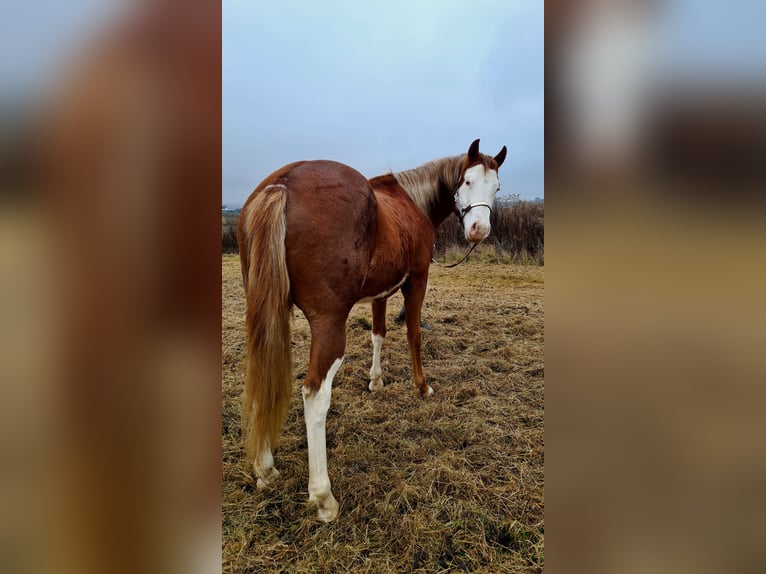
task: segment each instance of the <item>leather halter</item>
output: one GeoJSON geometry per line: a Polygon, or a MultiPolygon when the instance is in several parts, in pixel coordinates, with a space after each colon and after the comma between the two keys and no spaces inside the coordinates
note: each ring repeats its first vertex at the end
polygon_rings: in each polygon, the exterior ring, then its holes
{"type": "Polygon", "coordinates": [[[466,214],[472,209],[476,207],[488,207],[491,217],[492,207],[489,203],[483,202],[474,202],[463,208],[459,207],[459,199],[458,192],[464,180],[461,179],[453,193],[453,211],[459,219],[461,226],[464,226],[463,221],[466,214]]]}
{"type": "MultiPolygon", "coordinates": [[[[488,207],[491,216],[492,206],[485,202],[478,202],[472,203],[462,209],[458,207],[459,200],[458,193],[461,186],[462,186],[463,180],[461,179],[453,193],[453,211],[458,218],[462,227],[464,228],[464,216],[472,209],[476,207],[488,207]]],[[[432,262],[438,266],[444,268],[452,268],[467,260],[468,257],[481,242],[473,243],[471,247],[462,259],[455,263],[447,265],[438,262],[434,260],[432,262]]]]}

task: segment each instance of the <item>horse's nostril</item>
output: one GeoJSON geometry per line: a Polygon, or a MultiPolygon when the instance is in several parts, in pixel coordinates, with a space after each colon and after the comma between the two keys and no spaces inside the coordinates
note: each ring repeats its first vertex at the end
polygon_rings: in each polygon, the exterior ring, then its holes
{"type": "Polygon", "coordinates": [[[468,230],[468,235],[473,238],[478,237],[484,237],[487,233],[487,226],[479,222],[474,222],[468,230]]]}

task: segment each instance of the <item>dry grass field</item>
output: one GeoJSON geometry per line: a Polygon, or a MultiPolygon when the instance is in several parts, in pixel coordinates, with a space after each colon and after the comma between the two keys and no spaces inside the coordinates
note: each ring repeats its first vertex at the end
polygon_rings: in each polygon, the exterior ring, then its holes
{"type": "MultiPolygon", "coordinates": [[[[222,267],[223,295],[223,569],[224,573],[286,572],[542,572],[544,561],[544,348],[543,321],[544,268],[540,267],[467,262],[451,270],[433,266],[422,319],[432,329],[424,331],[422,351],[426,378],[436,392],[431,398],[418,399],[410,379],[411,369],[405,329],[392,321],[402,302],[400,293],[388,300],[388,333],[382,359],[385,388],[371,395],[367,388],[372,353],[369,304],[355,307],[348,321],[346,358],[336,378],[327,423],[328,472],[341,509],[336,523],[318,523],[315,510],[307,505],[307,450],[300,385],[296,380],[291,408],[275,458],[281,477],[275,486],[265,491],[256,490],[251,468],[244,462],[240,430],[240,399],[244,368],[244,298],[237,255],[224,255],[222,267]]],[[[293,325],[294,374],[299,381],[305,376],[309,344],[308,324],[297,308],[293,325]]]]}

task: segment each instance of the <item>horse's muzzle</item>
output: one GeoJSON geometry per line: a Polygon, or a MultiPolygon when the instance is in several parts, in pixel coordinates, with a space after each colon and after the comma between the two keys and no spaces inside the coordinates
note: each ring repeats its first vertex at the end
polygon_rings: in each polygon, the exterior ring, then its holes
{"type": "Polygon", "coordinates": [[[472,243],[477,243],[487,238],[490,232],[490,225],[487,223],[476,221],[465,231],[466,240],[472,243]]]}

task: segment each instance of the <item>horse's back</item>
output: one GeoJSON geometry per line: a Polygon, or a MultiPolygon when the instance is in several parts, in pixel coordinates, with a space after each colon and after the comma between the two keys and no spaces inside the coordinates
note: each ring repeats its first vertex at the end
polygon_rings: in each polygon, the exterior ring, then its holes
{"type": "Polygon", "coordinates": [[[277,171],[265,181],[266,185],[282,186],[287,195],[286,216],[286,249],[293,299],[298,306],[306,311],[323,310],[335,304],[339,310],[351,307],[359,295],[367,273],[376,233],[376,217],[375,198],[367,180],[361,173],[346,165],[335,161],[317,160],[296,163],[277,171]]]}

